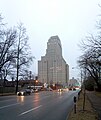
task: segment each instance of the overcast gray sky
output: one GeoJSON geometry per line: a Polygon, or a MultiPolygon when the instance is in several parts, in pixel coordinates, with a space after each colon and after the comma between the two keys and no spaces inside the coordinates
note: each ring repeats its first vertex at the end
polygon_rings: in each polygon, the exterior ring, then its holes
{"type": "Polygon", "coordinates": [[[80,48],[78,46],[81,40],[85,38],[88,34],[89,33],[93,33],[95,29],[96,23],[97,19],[98,21],[98,16],[101,12],[101,8],[99,8],[98,4],[100,4],[101,6],[101,0],[0,0],[0,13],[2,13],[2,17],[5,19],[3,20],[9,24],[7,25],[11,27],[13,26],[20,22],[24,23],[25,28],[26,26],[28,37],[29,35],[29,41],[31,48],[32,53],[35,57],[34,63],[33,63],[31,68],[34,73],[37,73],[37,61],[40,60],[41,56],[45,56],[46,50],[48,40],[51,36],[58,35],[61,41],[62,45],[63,56],[65,60],[69,65],[70,69],[70,79],[72,76],[77,77],[78,77],[77,69],[72,69],[72,67],[77,67],[77,62],[76,64],[77,59],[81,54],[80,48]]]}

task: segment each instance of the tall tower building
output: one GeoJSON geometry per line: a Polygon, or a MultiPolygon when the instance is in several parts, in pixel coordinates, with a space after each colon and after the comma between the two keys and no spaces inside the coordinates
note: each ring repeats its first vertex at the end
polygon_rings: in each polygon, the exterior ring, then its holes
{"type": "Polygon", "coordinates": [[[67,82],[69,79],[69,66],[63,58],[62,55],[62,49],[61,42],[58,36],[54,36],[50,37],[50,38],[47,43],[46,55],[41,57],[41,59],[42,60],[38,61],[38,76],[39,80],[43,83],[54,84],[52,83],[56,84],[58,83],[59,84],[63,84],[67,83],[67,82]]]}

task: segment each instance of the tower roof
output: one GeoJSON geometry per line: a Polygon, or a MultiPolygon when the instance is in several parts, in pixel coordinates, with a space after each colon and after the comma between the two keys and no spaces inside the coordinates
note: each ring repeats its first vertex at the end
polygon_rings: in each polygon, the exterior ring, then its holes
{"type": "Polygon", "coordinates": [[[52,43],[57,42],[61,47],[61,42],[58,36],[58,35],[54,36],[51,36],[49,40],[47,41],[50,43],[52,43]]]}

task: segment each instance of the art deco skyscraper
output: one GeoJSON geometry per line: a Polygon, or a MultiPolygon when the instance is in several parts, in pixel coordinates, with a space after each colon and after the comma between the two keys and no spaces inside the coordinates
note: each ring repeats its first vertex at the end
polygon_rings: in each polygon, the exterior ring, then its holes
{"type": "Polygon", "coordinates": [[[61,42],[58,36],[54,36],[50,37],[50,38],[47,43],[46,55],[41,57],[41,59],[42,60],[38,61],[38,74],[39,80],[43,83],[53,84],[54,82],[54,84],[58,83],[59,84],[63,84],[67,83],[67,82],[69,78],[69,67],[67,63],[66,65],[66,63],[62,56],[62,49],[61,42]]]}

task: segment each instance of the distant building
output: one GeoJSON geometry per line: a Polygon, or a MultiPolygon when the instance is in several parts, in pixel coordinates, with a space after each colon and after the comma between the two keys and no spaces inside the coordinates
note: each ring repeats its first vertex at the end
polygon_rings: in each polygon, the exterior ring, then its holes
{"type": "Polygon", "coordinates": [[[80,87],[80,83],[78,81],[78,79],[77,81],[74,77],[68,81],[68,86],[71,87],[80,87]]]}
{"type": "Polygon", "coordinates": [[[66,62],[62,56],[62,49],[61,42],[58,36],[54,36],[50,37],[50,38],[47,43],[46,55],[41,57],[41,59],[42,60],[38,61],[38,77],[39,81],[43,83],[54,84],[64,84],[68,82],[69,78],[69,66],[66,62]]]}

